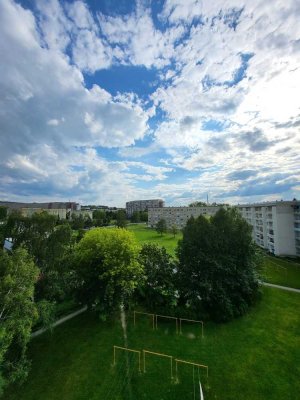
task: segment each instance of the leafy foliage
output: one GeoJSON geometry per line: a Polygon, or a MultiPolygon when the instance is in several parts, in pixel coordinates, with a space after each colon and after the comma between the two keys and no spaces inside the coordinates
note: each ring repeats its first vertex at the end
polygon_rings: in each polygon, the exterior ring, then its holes
{"type": "Polygon", "coordinates": [[[176,225],[172,225],[171,229],[170,230],[171,234],[172,232],[174,239],[177,233],[178,233],[178,229],[176,225]]]}
{"type": "Polygon", "coordinates": [[[116,226],[119,228],[124,228],[128,225],[127,224],[126,212],[122,210],[118,210],[116,214],[116,226]]]}
{"type": "Polygon", "coordinates": [[[169,309],[177,304],[177,291],[175,285],[176,261],[167,253],[165,248],[154,244],[144,244],[141,250],[139,259],[144,269],[144,280],[140,288],[139,292],[143,301],[149,309],[156,310],[164,308],[169,310],[169,309]]]}
{"type": "Polygon", "coordinates": [[[87,232],[81,241],[77,245],[75,250],[74,263],[77,274],[77,293],[81,301],[99,311],[101,315],[106,315],[122,304],[128,301],[139,281],[142,274],[142,268],[138,261],[139,248],[133,234],[125,230],[116,228],[108,229],[97,228],[87,232]]]}
{"type": "Polygon", "coordinates": [[[214,320],[225,321],[243,314],[256,299],[258,295],[258,283],[257,268],[260,263],[260,258],[252,241],[251,234],[251,227],[246,223],[235,209],[225,210],[221,209],[209,220],[202,216],[195,219],[190,219],[183,231],[183,239],[179,242],[177,252],[179,260],[178,280],[184,302],[189,305],[197,312],[207,312],[214,320]]]}
{"type": "Polygon", "coordinates": [[[0,377],[0,382],[8,382],[23,381],[27,376],[29,364],[26,355],[27,344],[30,338],[31,329],[34,322],[37,318],[37,310],[33,300],[34,286],[39,272],[32,259],[28,254],[25,249],[20,248],[9,254],[3,251],[0,252],[0,377]]]}
{"type": "Polygon", "coordinates": [[[163,233],[167,233],[167,225],[165,219],[160,219],[157,223],[155,228],[156,228],[157,233],[159,233],[162,237],[163,233]]]}
{"type": "Polygon", "coordinates": [[[24,217],[17,213],[11,214],[3,228],[5,237],[11,237],[13,241],[13,248],[15,249],[21,246],[27,249],[28,253],[32,256],[36,265],[40,268],[41,274],[36,286],[36,292],[35,294],[36,300],[47,299],[51,301],[56,300],[62,300],[68,291],[69,284],[68,279],[69,272],[65,267],[68,258],[74,245],[74,239],[70,225],[66,223],[58,225],[55,217],[44,212],[31,216],[31,218],[24,217]]]}
{"type": "Polygon", "coordinates": [[[6,219],[7,215],[7,208],[2,206],[0,206],[0,221],[2,221],[6,219]]]}

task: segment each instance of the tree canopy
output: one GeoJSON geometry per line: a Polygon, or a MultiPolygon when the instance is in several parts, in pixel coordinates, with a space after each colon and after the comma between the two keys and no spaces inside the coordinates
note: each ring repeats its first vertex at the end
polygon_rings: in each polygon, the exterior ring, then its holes
{"type": "Polygon", "coordinates": [[[96,228],[86,233],[85,235],[75,248],[74,263],[76,270],[78,282],[77,289],[80,300],[99,311],[101,315],[107,315],[122,304],[127,302],[139,282],[142,272],[142,268],[138,261],[139,247],[133,234],[123,229],[113,228],[96,228]]]}
{"type": "Polygon", "coordinates": [[[155,228],[158,234],[159,233],[162,237],[163,233],[167,233],[167,227],[166,220],[164,219],[160,219],[157,223],[155,227],[155,228]]]}
{"type": "Polygon", "coordinates": [[[27,376],[29,363],[26,356],[27,344],[30,338],[31,329],[34,322],[37,318],[37,310],[33,299],[34,291],[34,285],[38,277],[39,271],[25,249],[19,248],[10,254],[1,250],[0,253],[0,393],[1,391],[1,383],[7,382],[22,381],[27,376]]]}
{"type": "Polygon", "coordinates": [[[174,307],[177,303],[177,291],[175,285],[175,274],[177,265],[173,258],[167,252],[165,248],[154,244],[144,244],[141,250],[139,259],[144,269],[144,279],[142,284],[140,285],[139,292],[143,301],[149,309],[157,311],[164,309],[169,312],[171,307],[174,307]]]}
{"type": "Polygon", "coordinates": [[[243,314],[258,296],[258,277],[256,271],[260,261],[257,251],[251,236],[251,228],[235,209],[226,210],[221,209],[210,219],[201,216],[196,219],[191,218],[183,230],[183,237],[178,246],[177,253],[179,260],[178,275],[183,300],[197,312],[205,312],[215,320],[224,321],[243,314]]]}

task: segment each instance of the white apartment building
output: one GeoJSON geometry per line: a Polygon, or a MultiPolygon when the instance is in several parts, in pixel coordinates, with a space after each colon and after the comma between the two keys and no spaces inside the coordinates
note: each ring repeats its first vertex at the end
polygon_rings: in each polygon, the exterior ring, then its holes
{"type": "Polygon", "coordinates": [[[126,202],[126,213],[128,217],[132,217],[133,213],[137,211],[142,212],[147,210],[151,208],[157,208],[164,207],[164,201],[161,199],[152,199],[148,200],[138,200],[134,201],[126,202]]]}
{"type": "Polygon", "coordinates": [[[293,200],[295,201],[280,201],[251,204],[238,205],[237,207],[246,221],[253,227],[253,239],[259,246],[279,256],[300,256],[300,201],[293,200]]]}
{"type": "Polygon", "coordinates": [[[200,207],[173,207],[151,208],[148,209],[148,226],[153,227],[156,225],[159,220],[164,219],[166,222],[168,229],[172,227],[173,225],[180,229],[182,229],[186,224],[188,220],[192,217],[196,218],[201,215],[211,216],[215,215],[217,211],[222,207],[220,206],[202,206],[200,207]]]}

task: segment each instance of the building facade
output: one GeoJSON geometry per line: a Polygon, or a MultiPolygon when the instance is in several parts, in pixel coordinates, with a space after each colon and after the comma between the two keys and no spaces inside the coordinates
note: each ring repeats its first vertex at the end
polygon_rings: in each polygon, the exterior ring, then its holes
{"type": "Polygon", "coordinates": [[[217,211],[222,207],[220,206],[203,206],[199,207],[174,207],[152,208],[148,208],[148,226],[155,227],[158,221],[162,219],[166,221],[167,227],[169,230],[172,226],[176,226],[178,229],[182,229],[186,224],[188,220],[192,217],[196,218],[201,215],[207,216],[211,216],[215,215],[217,211]]]}
{"type": "Polygon", "coordinates": [[[149,210],[151,208],[160,208],[164,207],[164,201],[160,199],[152,199],[148,200],[141,200],[131,201],[126,203],[126,211],[127,217],[132,217],[133,213],[137,211],[141,212],[149,210]]]}
{"type": "Polygon", "coordinates": [[[237,207],[243,217],[253,228],[253,239],[259,246],[278,256],[300,256],[300,201],[293,200],[295,201],[284,201],[268,202],[252,204],[238,205],[237,207]]]}

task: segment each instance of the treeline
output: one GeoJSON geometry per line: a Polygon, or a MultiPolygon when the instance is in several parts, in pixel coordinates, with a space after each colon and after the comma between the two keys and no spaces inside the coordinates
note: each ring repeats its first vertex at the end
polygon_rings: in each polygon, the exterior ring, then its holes
{"type": "MultiPolygon", "coordinates": [[[[37,321],[47,326],[51,325],[56,305],[74,299],[77,304],[85,304],[103,319],[109,318],[122,307],[128,308],[138,304],[150,311],[218,321],[227,321],[245,313],[259,296],[258,283],[259,254],[251,239],[251,228],[234,209],[228,210],[222,209],[209,220],[202,216],[195,219],[191,218],[183,230],[183,236],[178,245],[176,259],[169,255],[164,248],[152,244],[138,245],[134,234],[124,229],[110,228],[89,230],[81,237],[74,233],[67,222],[57,224],[57,219],[43,212],[27,219],[16,215],[10,215],[1,226],[2,243],[5,236],[13,239],[13,248],[11,252],[0,251],[0,387],[10,382],[21,382],[25,380],[30,364],[26,356],[26,351],[32,328],[37,321]]],[[[101,221],[102,214],[96,214],[101,221]]]]}

